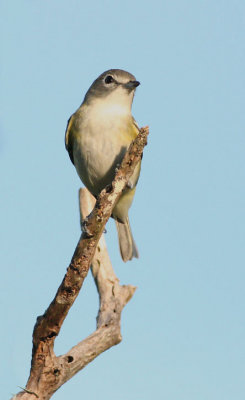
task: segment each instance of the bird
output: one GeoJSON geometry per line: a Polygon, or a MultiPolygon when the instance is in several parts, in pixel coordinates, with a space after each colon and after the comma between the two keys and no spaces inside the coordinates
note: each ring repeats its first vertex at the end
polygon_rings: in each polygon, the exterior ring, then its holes
{"type": "MultiPolygon", "coordinates": [[[[131,112],[132,103],[136,89],[140,84],[132,73],[119,69],[109,69],[101,74],[92,84],[89,88],[80,107],[69,117],[65,134],[65,145],[71,161],[74,165],[81,180],[85,186],[96,199],[102,189],[111,183],[114,177],[115,173],[131,143],[139,133],[139,128],[131,112]]],[[[130,261],[133,257],[138,258],[139,254],[133,237],[128,216],[128,212],[133,200],[140,173],[141,165],[141,160],[137,165],[125,188],[113,209],[112,216],[116,223],[121,256],[124,262],[130,261]]]]}

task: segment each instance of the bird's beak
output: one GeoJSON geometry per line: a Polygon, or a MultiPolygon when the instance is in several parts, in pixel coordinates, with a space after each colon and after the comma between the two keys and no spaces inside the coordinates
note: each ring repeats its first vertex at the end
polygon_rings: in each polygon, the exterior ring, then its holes
{"type": "Polygon", "coordinates": [[[134,80],[136,81],[130,81],[125,84],[124,85],[125,88],[129,90],[133,90],[134,89],[141,84],[139,83],[141,82],[134,80]]]}

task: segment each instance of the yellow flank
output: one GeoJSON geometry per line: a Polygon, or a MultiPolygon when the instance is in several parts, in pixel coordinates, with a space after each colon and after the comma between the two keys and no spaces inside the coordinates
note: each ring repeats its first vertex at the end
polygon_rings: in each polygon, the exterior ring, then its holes
{"type": "Polygon", "coordinates": [[[129,146],[131,142],[135,139],[139,132],[139,131],[135,125],[133,119],[134,118],[130,119],[127,118],[124,123],[123,122],[120,127],[119,125],[117,129],[118,141],[119,139],[123,146],[124,143],[125,144],[129,146]]]}

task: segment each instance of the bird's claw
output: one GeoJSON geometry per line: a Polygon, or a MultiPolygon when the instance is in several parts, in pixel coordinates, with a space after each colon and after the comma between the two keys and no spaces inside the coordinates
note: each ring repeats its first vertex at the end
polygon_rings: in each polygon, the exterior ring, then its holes
{"type": "Polygon", "coordinates": [[[93,236],[93,233],[89,231],[88,217],[86,217],[82,222],[81,226],[83,234],[85,234],[87,238],[89,238],[93,236]]]}
{"type": "Polygon", "coordinates": [[[132,182],[128,181],[126,185],[127,188],[132,189],[134,188],[134,186],[132,182]]]}

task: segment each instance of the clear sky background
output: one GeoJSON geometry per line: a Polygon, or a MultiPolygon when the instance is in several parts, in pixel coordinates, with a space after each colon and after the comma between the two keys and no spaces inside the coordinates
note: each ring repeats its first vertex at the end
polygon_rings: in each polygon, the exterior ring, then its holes
{"type": "MultiPolygon", "coordinates": [[[[121,282],[135,285],[139,288],[122,314],[122,343],[103,354],[66,384],[53,396],[53,400],[65,400],[72,398],[132,400],[164,399],[171,400],[245,400],[245,318],[244,313],[245,161],[245,4],[243,0],[100,1],[56,0],[2,0],[0,8],[1,55],[1,91],[0,154],[1,274],[0,293],[1,315],[1,348],[0,385],[1,399],[6,399],[26,384],[30,368],[33,327],[37,316],[43,313],[52,299],[69,263],[80,234],[78,206],[78,190],[81,184],[64,146],[64,134],[68,118],[82,102],[85,92],[96,77],[106,69],[119,68],[129,70],[141,82],[134,100],[133,113],[140,126],[150,125],[149,145],[145,148],[141,175],[135,199],[130,214],[132,228],[140,253],[140,259],[124,264],[120,259],[114,221],[108,223],[106,237],[113,265],[121,282]]],[[[90,272],[83,288],[68,316],[56,343],[56,353],[62,354],[94,330],[99,299],[90,272]]]]}

